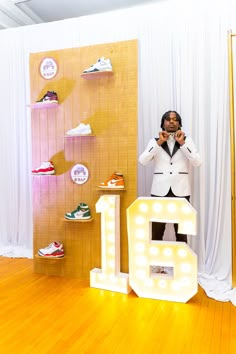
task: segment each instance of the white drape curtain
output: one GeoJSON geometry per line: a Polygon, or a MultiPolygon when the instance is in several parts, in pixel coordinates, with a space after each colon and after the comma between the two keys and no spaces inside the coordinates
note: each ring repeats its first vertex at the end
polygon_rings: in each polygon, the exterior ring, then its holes
{"type": "MultiPolygon", "coordinates": [[[[201,167],[192,171],[192,182],[193,188],[192,203],[198,212],[198,236],[190,236],[190,245],[198,256],[199,282],[209,296],[222,301],[230,301],[236,306],[236,294],[231,284],[231,216],[230,164],[227,37],[227,31],[234,28],[236,14],[234,2],[230,0],[219,1],[169,0],[130,9],[51,23],[0,31],[1,55],[0,59],[1,91],[1,99],[0,160],[2,168],[0,175],[2,195],[0,202],[0,254],[12,257],[32,257],[32,232],[33,228],[32,213],[31,162],[31,139],[30,110],[26,106],[30,99],[29,74],[29,53],[134,39],[139,39],[139,105],[138,154],[142,152],[150,138],[159,134],[161,114],[170,109],[175,109],[181,114],[185,133],[193,138],[200,152],[203,162],[201,167]]],[[[149,196],[152,177],[152,166],[146,167],[138,166],[138,196],[149,196]]]]}

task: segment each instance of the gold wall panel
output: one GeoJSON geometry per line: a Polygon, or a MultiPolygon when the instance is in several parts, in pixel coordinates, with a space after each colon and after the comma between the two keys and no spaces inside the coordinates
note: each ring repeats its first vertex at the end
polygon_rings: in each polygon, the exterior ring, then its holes
{"type": "Polygon", "coordinates": [[[48,90],[57,92],[59,101],[59,107],[35,109],[31,108],[32,138],[32,168],[39,167],[43,161],[53,161],[56,169],[56,174],[52,176],[32,176],[34,220],[34,254],[37,255],[38,248],[44,248],[54,241],[59,241],[64,244],[65,254],[64,259],[52,260],[34,256],[34,269],[36,273],[73,277],[89,278],[89,271],[94,268],[101,268],[101,259],[100,214],[96,213],[95,206],[101,195],[119,193],[121,197],[121,236],[121,272],[128,272],[128,248],[126,214],[126,208],[137,198],[137,151],[138,49],[137,40],[130,40],[121,42],[101,44],[92,46],[36,53],[30,54],[31,103],[36,103],[48,90]],[[88,80],[81,77],[82,71],[96,62],[102,56],[111,59],[114,74],[108,77],[104,77],[88,80]],[[85,223],[67,221],[64,217],[64,213],[73,211],[81,201],[89,205],[93,220],[85,223]],[[105,181],[114,171],[123,173],[125,181],[125,191],[105,191],[97,188],[100,182],[105,181]],[[51,57],[55,59],[58,65],[58,73],[53,79],[49,80],[42,78],[39,72],[40,63],[44,57],[51,57]],[[70,177],[71,168],[78,163],[83,164],[88,168],[90,176],[88,182],[82,185],[75,184],[70,177]],[[91,125],[94,136],[65,138],[66,131],[75,127],[82,122],[91,125]]]}

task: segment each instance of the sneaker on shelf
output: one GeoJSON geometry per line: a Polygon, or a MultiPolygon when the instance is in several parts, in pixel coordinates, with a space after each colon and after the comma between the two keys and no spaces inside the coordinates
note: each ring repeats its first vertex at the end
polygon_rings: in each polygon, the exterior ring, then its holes
{"type": "Polygon", "coordinates": [[[88,68],[83,71],[83,73],[103,72],[106,71],[112,71],[112,66],[110,58],[106,59],[103,57],[102,57],[98,59],[96,63],[92,65],[88,68]]]}
{"type": "Polygon", "coordinates": [[[90,124],[88,124],[80,123],[78,126],[72,129],[67,131],[66,134],[66,135],[70,136],[79,135],[87,135],[92,134],[92,132],[90,124]]]}
{"type": "Polygon", "coordinates": [[[66,219],[71,220],[87,220],[91,219],[91,215],[90,210],[87,204],[81,202],[75,210],[71,212],[66,213],[64,216],[66,219]]]}
{"type": "Polygon", "coordinates": [[[35,175],[51,175],[55,174],[55,170],[54,165],[52,161],[44,161],[39,167],[33,170],[32,169],[32,174],[35,175]]]}
{"type": "Polygon", "coordinates": [[[37,254],[43,257],[52,258],[59,258],[64,257],[64,251],[63,244],[59,242],[55,241],[56,242],[53,242],[48,246],[44,248],[39,249],[37,254]]]}
{"type": "Polygon", "coordinates": [[[39,103],[43,103],[41,104],[50,103],[58,103],[58,97],[56,92],[54,91],[47,91],[47,93],[39,100],[35,102],[39,103]]]}
{"type": "Polygon", "coordinates": [[[114,173],[112,174],[110,178],[109,178],[104,182],[100,183],[99,186],[101,188],[107,188],[120,189],[124,188],[124,181],[123,174],[114,172],[116,173],[114,173]]]}

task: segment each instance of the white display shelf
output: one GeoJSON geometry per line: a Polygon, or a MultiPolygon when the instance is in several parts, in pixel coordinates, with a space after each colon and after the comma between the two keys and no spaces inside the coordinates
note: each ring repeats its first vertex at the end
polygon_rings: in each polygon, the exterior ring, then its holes
{"type": "Polygon", "coordinates": [[[83,78],[89,80],[90,80],[106,77],[110,77],[114,75],[113,71],[105,71],[99,72],[100,71],[96,72],[88,73],[83,73],[80,75],[82,79],[83,78]]]}
{"type": "Polygon", "coordinates": [[[93,218],[83,220],[79,219],[76,219],[72,220],[64,218],[63,220],[69,222],[85,223],[93,221],[93,218]]]}
{"type": "Polygon", "coordinates": [[[126,188],[109,188],[97,187],[96,190],[105,191],[114,191],[115,192],[126,191],[126,188]]]}
{"type": "Polygon", "coordinates": [[[55,261],[55,260],[57,261],[65,259],[65,256],[61,257],[56,257],[52,258],[54,257],[49,257],[41,256],[37,254],[35,254],[34,257],[36,259],[45,260],[49,261],[47,260],[55,261]]]}
{"type": "Polygon", "coordinates": [[[35,103],[27,105],[27,107],[29,107],[33,109],[37,109],[50,108],[54,108],[59,106],[59,103],[44,103],[39,102],[35,103]]]}

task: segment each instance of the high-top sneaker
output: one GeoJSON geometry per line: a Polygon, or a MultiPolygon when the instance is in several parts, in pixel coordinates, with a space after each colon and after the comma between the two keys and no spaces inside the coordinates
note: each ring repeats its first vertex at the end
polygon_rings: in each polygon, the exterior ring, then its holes
{"type": "Polygon", "coordinates": [[[87,204],[81,202],[75,210],[71,212],[66,213],[64,216],[66,219],[71,220],[87,220],[91,219],[91,215],[90,210],[87,204]]]}
{"type": "Polygon", "coordinates": [[[54,91],[47,91],[47,93],[39,100],[35,102],[39,103],[58,103],[58,97],[56,92],[54,91]]]}
{"type": "Polygon", "coordinates": [[[83,71],[83,73],[103,72],[106,71],[112,71],[112,66],[111,61],[110,59],[106,59],[103,57],[102,57],[98,59],[96,63],[92,65],[88,68],[83,71]]]}
{"type": "Polygon", "coordinates": [[[110,178],[109,178],[104,182],[100,183],[99,186],[101,188],[105,188],[120,189],[124,188],[124,181],[123,174],[115,172],[115,173],[112,174],[110,178]]]}

